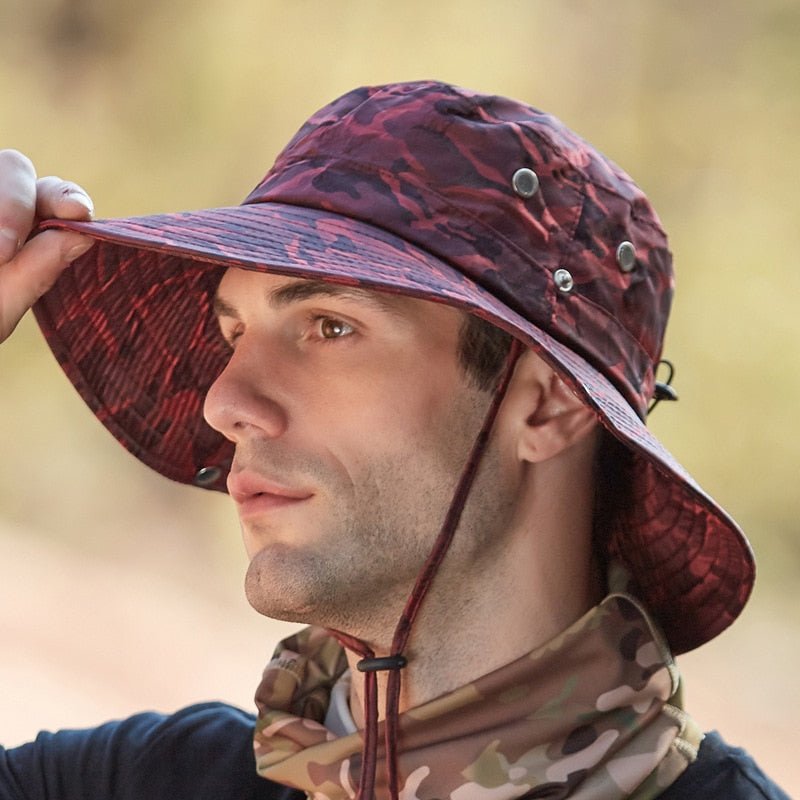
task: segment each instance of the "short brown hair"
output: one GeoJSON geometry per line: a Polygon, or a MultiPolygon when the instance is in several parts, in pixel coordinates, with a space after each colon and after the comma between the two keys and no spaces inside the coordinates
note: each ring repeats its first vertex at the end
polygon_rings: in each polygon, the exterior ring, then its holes
{"type": "Polygon", "coordinates": [[[494,388],[500,375],[512,342],[512,336],[494,325],[472,314],[466,314],[459,334],[458,349],[459,360],[466,373],[478,388],[488,391],[494,388]]]}

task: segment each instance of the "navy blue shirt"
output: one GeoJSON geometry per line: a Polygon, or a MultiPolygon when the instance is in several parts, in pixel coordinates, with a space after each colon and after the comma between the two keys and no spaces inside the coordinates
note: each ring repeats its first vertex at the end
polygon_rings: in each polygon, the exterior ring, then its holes
{"type": "MultiPolygon", "coordinates": [[[[225,704],[209,703],[189,707],[170,716],[146,713],[91,729],[42,733],[32,742],[10,750],[0,749],[0,800],[215,800],[304,800],[305,794],[262,779],[256,774],[252,744],[254,716],[225,704]]],[[[726,745],[717,733],[705,737],[698,760],[661,796],[661,800],[788,800],[787,796],[767,778],[744,751],[726,745]]]]}

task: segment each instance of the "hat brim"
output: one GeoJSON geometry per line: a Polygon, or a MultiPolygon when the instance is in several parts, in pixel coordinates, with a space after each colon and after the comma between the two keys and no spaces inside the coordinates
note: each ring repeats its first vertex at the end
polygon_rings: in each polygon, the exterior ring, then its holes
{"type": "Polygon", "coordinates": [[[448,304],[480,316],[513,334],[547,361],[596,412],[602,424],[635,454],[633,504],[619,528],[611,533],[610,549],[634,574],[640,595],[659,619],[674,653],[693,649],[721,632],[736,618],[748,599],[754,580],[754,561],[746,538],[727,514],[704,492],[651,433],[614,385],[589,363],[442,260],[375,226],[319,209],[273,203],[90,222],[48,221],[41,228],[70,228],[92,236],[99,243],[67,270],[33,309],[49,345],[85,401],[121,443],[147,465],[174,480],[223,490],[233,448],[202,419],[202,399],[228,357],[210,310],[214,291],[225,267],[234,267],[368,287],[448,304]]]}

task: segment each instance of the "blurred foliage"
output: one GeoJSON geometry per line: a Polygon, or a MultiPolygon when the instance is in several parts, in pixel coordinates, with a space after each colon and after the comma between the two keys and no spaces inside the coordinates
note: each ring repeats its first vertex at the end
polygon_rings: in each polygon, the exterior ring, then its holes
{"type": "MultiPolygon", "coordinates": [[[[678,291],[665,354],[677,364],[678,405],[663,404],[653,416],[654,430],[698,479],[744,525],[762,562],[759,591],[787,599],[800,569],[800,436],[798,430],[800,315],[800,233],[797,179],[800,162],[800,5],[794,0],[498,0],[408,0],[404,3],[358,0],[329,3],[300,0],[3,0],[0,4],[0,146],[19,148],[31,156],[42,174],[54,173],[80,181],[92,192],[100,215],[111,216],[239,203],[265,172],[278,150],[312,111],[353,86],[429,76],[516,97],[555,113],[628,170],[647,191],[670,231],[678,272],[678,291]]],[[[158,558],[195,558],[221,569],[239,559],[235,523],[226,502],[193,489],[169,485],[114,446],[59,373],[29,318],[0,352],[0,518],[84,548],[133,557],[145,551],[158,558]]],[[[785,602],[786,622],[800,630],[795,602],[785,602]]]]}

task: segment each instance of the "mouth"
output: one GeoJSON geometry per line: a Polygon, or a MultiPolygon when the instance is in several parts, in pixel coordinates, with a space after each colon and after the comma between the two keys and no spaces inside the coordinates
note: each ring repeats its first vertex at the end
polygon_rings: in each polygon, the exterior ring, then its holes
{"type": "Polygon", "coordinates": [[[270,512],[297,505],[313,497],[313,492],[304,489],[285,486],[252,472],[244,471],[230,474],[227,483],[229,494],[236,504],[241,519],[270,512]]]}

